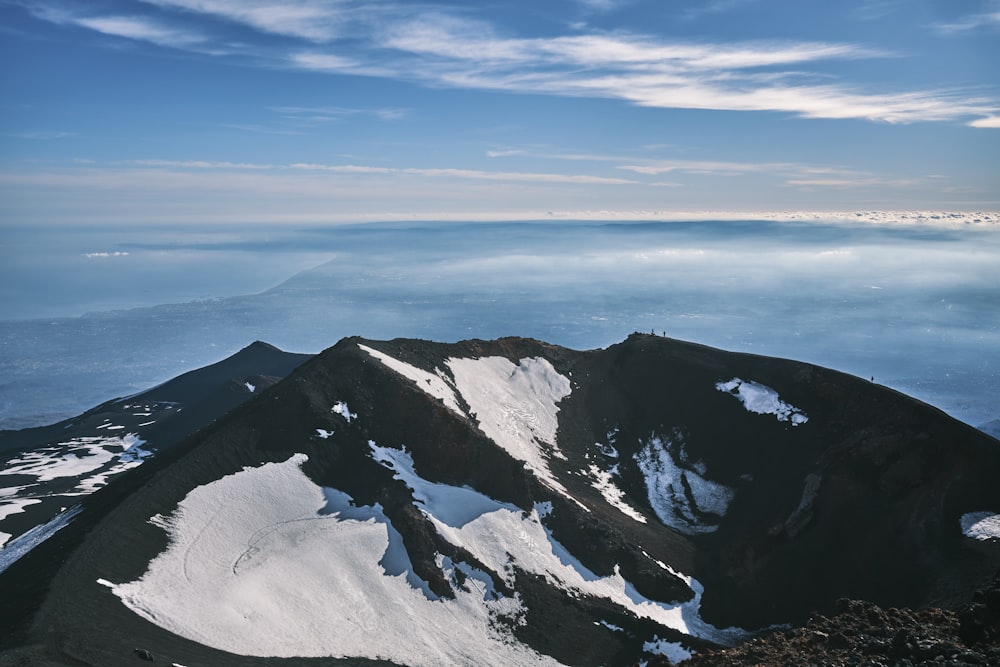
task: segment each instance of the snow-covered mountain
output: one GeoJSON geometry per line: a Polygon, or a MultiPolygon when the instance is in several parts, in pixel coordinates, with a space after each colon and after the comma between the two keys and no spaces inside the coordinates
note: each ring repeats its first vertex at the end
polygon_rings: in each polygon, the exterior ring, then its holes
{"type": "MultiPolygon", "coordinates": [[[[734,644],[773,624],[802,622],[812,611],[830,611],[840,597],[855,597],[891,606],[958,603],[999,567],[1000,453],[996,441],[928,406],[865,380],[803,363],[722,351],[652,335],[635,334],[616,346],[581,352],[520,338],[443,344],[423,341],[344,339],[269,387],[242,377],[250,399],[188,436],[177,429],[155,455],[83,499],[64,527],[0,573],[0,598],[20,601],[5,615],[7,656],[41,656],[55,664],[130,664],[138,654],[164,664],[626,665],[665,658],[675,662],[710,648],[734,644]]],[[[12,465],[21,472],[36,464],[35,451],[22,450],[12,465]]],[[[102,456],[76,451],[79,462],[102,456]]]]}
{"type": "Polygon", "coordinates": [[[0,432],[0,571],[61,527],[78,512],[78,502],[124,472],[139,465],[161,449],[169,446],[219,417],[288,374],[312,355],[288,353],[258,341],[220,362],[181,375],[147,391],[106,402],[77,417],[45,427],[0,432]]]}

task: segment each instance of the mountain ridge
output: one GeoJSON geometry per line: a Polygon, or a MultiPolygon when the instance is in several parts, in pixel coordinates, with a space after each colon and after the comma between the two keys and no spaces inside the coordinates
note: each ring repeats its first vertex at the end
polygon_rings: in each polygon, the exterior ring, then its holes
{"type": "MultiPolygon", "coordinates": [[[[996,494],[986,482],[1000,469],[993,440],[925,405],[867,381],[799,362],[727,352],[652,335],[634,334],[614,347],[580,352],[522,338],[437,343],[408,339],[381,341],[347,338],[304,363],[286,377],[121,479],[131,488],[110,484],[92,497],[113,506],[62,568],[30,635],[46,626],[46,644],[89,664],[110,664],[126,649],[118,639],[99,647],[77,641],[101,626],[100,635],[122,627],[153,652],[195,662],[203,645],[156,627],[122,604],[126,582],[139,582],[180,533],[169,539],[158,516],[171,517],[195,492],[273,470],[307,489],[322,488],[338,529],[362,530],[343,517],[362,511],[388,532],[387,560],[397,533],[403,567],[385,566],[445,605],[468,600],[470,581],[494,591],[486,606],[519,605],[522,610],[494,629],[534,654],[568,664],[628,664],[642,659],[648,644],[680,657],[747,636],[726,626],[761,628],[777,622],[797,622],[859,591],[875,602],[918,606],[967,597],[979,572],[997,565],[996,555],[968,548],[957,519],[965,512],[995,509],[996,494]],[[534,552],[511,544],[486,546],[471,528],[490,520],[535,535],[534,552]],[[97,597],[106,617],[97,622],[82,611],[97,597]],[[462,498],[468,509],[460,521],[443,498],[462,498]],[[633,601],[606,588],[620,581],[633,601]],[[854,542],[863,557],[837,545],[854,542]],[[902,553],[921,554],[917,563],[907,563],[902,553]],[[888,516],[862,516],[871,507],[888,516]],[[673,624],[672,608],[685,619],[673,624]]],[[[251,657],[212,652],[213,664],[262,664],[251,657]]]]}

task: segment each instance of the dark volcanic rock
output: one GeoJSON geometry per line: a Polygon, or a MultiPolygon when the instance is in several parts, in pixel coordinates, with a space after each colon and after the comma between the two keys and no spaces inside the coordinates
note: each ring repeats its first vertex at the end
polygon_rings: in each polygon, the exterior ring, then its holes
{"type": "MultiPolygon", "coordinates": [[[[441,606],[481,589],[484,601],[509,600],[511,610],[491,615],[492,633],[568,664],[633,664],[666,647],[678,656],[695,650],[702,660],[744,655],[749,664],[781,664],[781,640],[800,658],[809,646],[831,652],[833,664],[859,647],[895,661],[961,657],[943,645],[946,631],[966,642],[991,642],[996,634],[996,601],[986,592],[960,612],[898,610],[939,605],[955,608],[1000,567],[999,550],[961,535],[962,514],[999,510],[1000,449],[996,441],[926,405],[865,380],[803,363],[723,351],[660,337],[636,334],[605,350],[575,351],[521,338],[443,344],[412,340],[342,340],[261,393],[267,372],[230,374],[224,391],[254,395],[219,418],[204,420],[166,451],[87,498],[81,517],[0,576],[0,599],[20,599],[25,578],[56,573],[39,610],[25,604],[7,647],[92,665],[117,664],[136,647],[178,664],[259,665],[266,659],[240,656],[180,636],[140,617],[97,580],[134,583],[169,545],[164,522],[191,493],[224,479],[298,456],[309,482],[383,523],[391,540],[397,536],[406,558],[384,557],[386,574],[424,583],[426,598],[441,606]],[[461,538],[463,527],[488,513],[479,504],[522,524],[526,532],[461,538]],[[749,641],[735,654],[709,652],[746,635],[727,626],[757,630],[775,624],[805,624],[809,626],[749,641]],[[473,507],[440,509],[433,495],[468,498],[473,507]],[[914,623],[924,623],[941,633],[907,635],[914,623]],[[676,609],[674,622],[647,610],[676,609]],[[837,606],[844,597],[868,600],[837,606]]],[[[218,521],[243,511],[220,501],[218,521]]],[[[320,664],[309,659],[270,660],[267,664],[320,664]]],[[[335,576],[318,596],[338,596],[335,576]]],[[[266,525],[247,539],[253,543],[276,528],[266,525]]],[[[251,515],[260,498],[239,499],[251,515]]],[[[344,625],[329,633],[368,631],[344,625]]]]}
{"type": "MultiPolygon", "coordinates": [[[[913,667],[919,666],[982,667],[1000,664],[1000,593],[1000,581],[994,580],[993,584],[975,594],[975,602],[964,606],[957,612],[933,608],[917,611],[895,608],[884,609],[868,602],[846,599],[838,601],[836,612],[829,616],[815,615],[802,627],[768,633],[732,649],[708,651],[683,663],[691,667],[727,667],[823,665],[853,665],[871,667],[890,665],[913,667]]],[[[670,664],[651,660],[650,665],[670,664]]]]}

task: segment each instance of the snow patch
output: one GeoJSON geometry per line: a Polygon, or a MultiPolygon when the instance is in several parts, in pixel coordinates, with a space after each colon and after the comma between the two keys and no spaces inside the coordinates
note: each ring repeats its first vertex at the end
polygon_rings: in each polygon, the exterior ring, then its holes
{"type": "Polygon", "coordinates": [[[282,463],[269,463],[230,475],[192,490],[167,519],[159,518],[169,533],[169,547],[149,564],[147,572],[137,581],[112,585],[113,592],[135,613],[168,631],[212,647],[242,655],[278,657],[361,657],[411,665],[463,665],[476,664],[553,665],[558,663],[517,642],[506,625],[524,613],[518,598],[485,599],[481,590],[457,590],[455,599],[432,600],[408,580],[408,566],[406,551],[393,546],[394,532],[379,506],[354,506],[347,493],[318,487],[300,470],[307,457],[299,453],[282,463]]]}
{"type": "Polygon", "coordinates": [[[617,426],[606,433],[607,445],[599,442],[595,443],[602,455],[608,458],[617,459],[619,458],[619,453],[615,446],[620,428],[617,426]]]}
{"type": "Polygon", "coordinates": [[[963,534],[973,539],[981,541],[986,541],[1000,539],[1000,514],[986,511],[963,514],[960,521],[963,534]]]}
{"type": "Polygon", "coordinates": [[[16,498],[11,500],[7,500],[0,502],[0,521],[14,514],[23,512],[25,507],[42,502],[38,499],[28,498],[16,498]]]}
{"type": "Polygon", "coordinates": [[[613,477],[618,475],[618,465],[613,466],[610,470],[606,471],[592,463],[588,468],[588,472],[591,478],[591,485],[600,492],[606,501],[625,515],[641,523],[646,523],[648,519],[627,503],[625,494],[622,489],[615,484],[613,477]]]}
{"type": "Polygon", "coordinates": [[[503,509],[513,512],[522,511],[516,506],[509,503],[502,503],[466,486],[460,487],[428,481],[416,473],[412,456],[405,448],[399,449],[378,446],[373,440],[368,442],[373,459],[395,472],[394,478],[402,481],[412,490],[414,500],[418,502],[425,513],[432,516],[438,521],[455,528],[460,528],[486,514],[503,509]]]}
{"type": "Polygon", "coordinates": [[[7,462],[0,475],[33,475],[37,484],[64,478],[82,478],[77,488],[81,493],[89,493],[106,484],[108,477],[138,465],[153,452],[142,449],[145,442],[136,434],[131,433],[117,437],[82,437],[27,452],[7,462]],[[84,476],[97,471],[102,471],[89,478],[84,476]]]}
{"type": "Polygon", "coordinates": [[[718,522],[725,514],[734,494],[733,490],[723,484],[707,479],[704,475],[707,471],[703,463],[688,461],[683,441],[678,434],[672,439],[664,440],[656,436],[651,437],[642,450],[636,453],[634,457],[644,475],[649,503],[657,516],[665,525],[679,532],[690,535],[715,531],[718,527],[718,522]]]}
{"type": "Polygon", "coordinates": [[[719,382],[715,385],[717,390],[731,394],[740,400],[748,411],[759,414],[774,414],[778,421],[789,422],[794,426],[806,423],[809,419],[801,410],[780,400],[778,393],[774,389],[752,381],[744,381],[739,378],[734,378],[726,382],[719,382]]]}
{"type": "Polygon", "coordinates": [[[316,428],[316,432],[319,438],[323,439],[327,439],[335,433],[333,431],[327,430],[320,428],[316,428]]]}
{"type": "Polygon", "coordinates": [[[128,434],[121,439],[121,446],[125,448],[118,456],[118,462],[110,467],[98,473],[80,481],[74,490],[87,494],[91,493],[106,485],[109,478],[142,464],[145,459],[153,455],[153,452],[142,448],[147,442],[134,434],[128,434]]]}
{"type": "Polygon", "coordinates": [[[524,358],[516,365],[504,357],[489,357],[478,359],[449,359],[446,363],[451,371],[459,392],[469,406],[484,433],[513,457],[523,462],[546,484],[576,502],[556,479],[548,467],[548,458],[555,457],[565,459],[556,444],[558,402],[571,394],[571,382],[555,370],[548,360],[541,358],[524,358]]]}
{"type": "Polygon", "coordinates": [[[396,359],[384,353],[364,345],[359,344],[360,348],[389,368],[412,381],[422,390],[433,397],[441,400],[444,405],[460,416],[464,416],[456,398],[454,391],[448,383],[446,375],[439,370],[435,373],[431,373],[396,359]]]}
{"type": "Polygon", "coordinates": [[[341,415],[348,423],[357,418],[357,414],[350,411],[347,402],[339,401],[332,406],[331,410],[333,413],[341,415]]]}
{"type": "Polygon", "coordinates": [[[244,386],[246,387],[248,391],[252,393],[256,391],[256,386],[249,382],[244,382],[244,386]]]}
{"type": "Polygon", "coordinates": [[[691,658],[693,653],[678,642],[669,642],[661,639],[655,635],[653,641],[644,642],[643,649],[645,652],[665,656],[673,664],[677,664],[691,658]]]}
{"type": "Polygon", "coordinates": [[[34,527],[16,538],[6,543],[0,550],[0,574],[14,563],[68,524],[72,519],[82,511],[82,507],[75,506],[63,511],[47,523],[34,527]]]}

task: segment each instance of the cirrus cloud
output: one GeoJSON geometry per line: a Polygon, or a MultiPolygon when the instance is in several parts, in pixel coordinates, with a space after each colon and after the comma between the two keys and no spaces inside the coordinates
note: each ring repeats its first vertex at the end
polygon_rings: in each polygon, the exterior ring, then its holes
{"type": "Polygon", "coordinates": [[[58,23],[70,23],[99,33],[222,57],[240,57],[250,65],[409,81],[427,86],[578,97],[609,98],[644,107],[778,113],[809,119],[861,119],[885,123],[958,122],[978,127],[993,127],[991,119],[1000,116],[1000,100],[964,89],[904,88],[875,81],[863,84],[829,74],[831,63],[903,56],[856,43],[800,40],[702,41],[623,31],[602,31],[585,27],[578,32],[528,37],[441,5],[337,0],[140,0],[129,4],[137,10],[127,15],[109,15],[44,0],[25,5],[35,16],[58,23]],[[223,40],[216,37],[226,26],[243,30],[239,40],[223,40]],[[280,36],[279,43],[264,39],[265,35],[280,36]],[[142,6],[156,11],[140,15],[142,6]]]}

